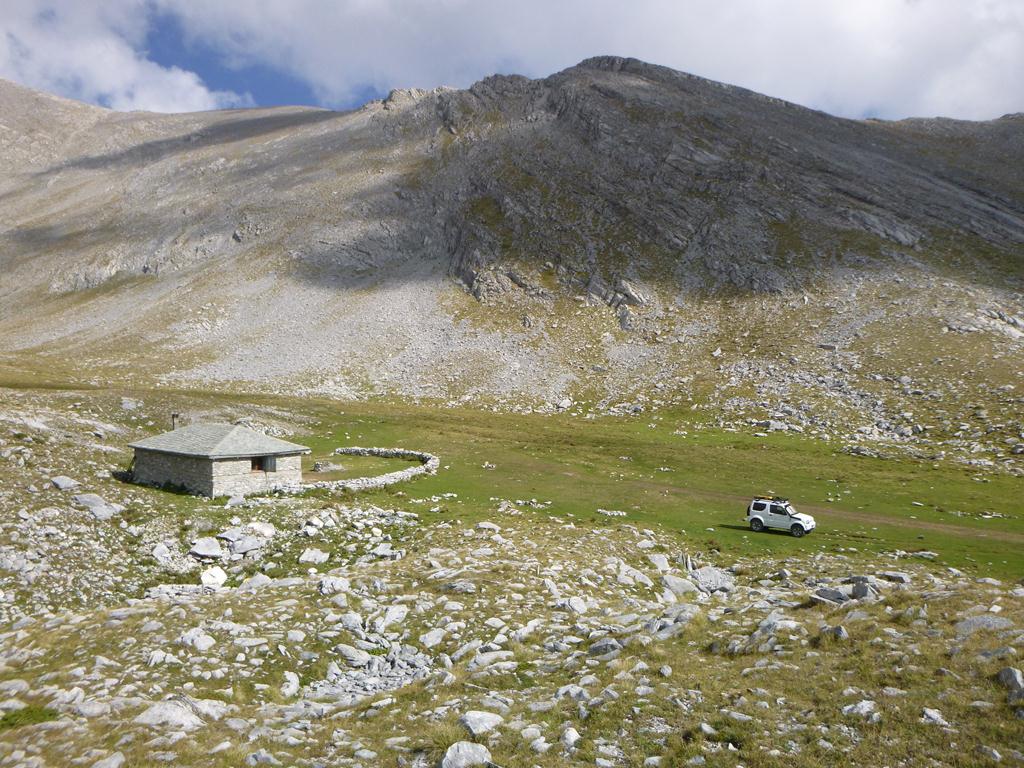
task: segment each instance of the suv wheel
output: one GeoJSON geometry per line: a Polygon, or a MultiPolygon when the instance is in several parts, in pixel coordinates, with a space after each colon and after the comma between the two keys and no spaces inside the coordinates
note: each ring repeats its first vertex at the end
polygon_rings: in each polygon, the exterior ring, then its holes
{"type": "Polygon", "coordinates": [[[764,530],[764,522],[756,518],[750,521],[750,526],[751,530],[755,532],[760,532],[764,530]]]}
{"type": "Polygon", "coordinates": [[[799,538],[805,536],[805,531],[803,527],[798,524],[794,524],[791,528],[791,534],[795,537],[799,538]]]}

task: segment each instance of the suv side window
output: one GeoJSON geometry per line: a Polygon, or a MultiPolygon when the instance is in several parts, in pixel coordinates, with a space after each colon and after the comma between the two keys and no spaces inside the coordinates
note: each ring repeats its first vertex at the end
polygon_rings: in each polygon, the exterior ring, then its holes
{"type": "Polygon", "coordinates": [[[783,506],[775,504],[771,504],[771,513],[777,515],[784,516],[788,516],[788,510],[783,506]]]}
{"type": "Polygon", "coordinates": [[[754,511],[763,512],[766,508],[766,504],[762,502],[754,502],[752,506],[754,511]]]}

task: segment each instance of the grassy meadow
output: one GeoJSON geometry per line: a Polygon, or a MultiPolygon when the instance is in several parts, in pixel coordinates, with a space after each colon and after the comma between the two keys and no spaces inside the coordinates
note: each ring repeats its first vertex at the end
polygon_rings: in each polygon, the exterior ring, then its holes
{"type": "Polygon", "coordinates": [[[472,520],[493,516],[497,499],[549,501],[548,514],[573,516],[579,521],[606,521],[597,509],[625,511],[624,522],[662,526],[705,539],[709,549],[746,554],[759,550],[776,554],[821,549],[877,553],[898,550],[937,553],[936,562],[1013,577],[1024,575],[1024,480],[1006,475],[983,475],[963,467],[902,459],[876,459],[843,454],[837,445],[789,435],[756,436],[702,428],[681,414],[583,420],[569,416],[513,415],[392,403],[331,404],[309,400],[306,411],[322,420],[319,433],[300,437],[316,451],[350,443],[423,449],[442,456],[439,475],[375,494],[383,505],[398,491],[417,498],[455,492],[459,497],[442,501],[438,516],[472,520]],[[742,520],[750,495],[771,492],[789,497],[797,508],[815,515],[819,526],[813,535],[799,541],[782,532],[752,534],[742,520]],[[982,517],[993,512],[1007,517],[982,517]]]}
{"type": "MultiPolygon", "coordinates": [[[[317,460],[336,460],[342,471],[306,474],[308,479],[331,479],[376,474],[401,468],[403,461],[331,455],[336,446],[395,446],[429,451],[442,457],[439,474],[382,491],[359,494],[361,500],[385,506],[403,506],[431,518],[471,521],[494,517],[500,500],[537,500],[551,516],[572,516],[577,523],[608,521],[598,509],[626,512],[616,521],[683,532],[726,557],[763,552],[779,556],[816,551],[874,554],[897,551],[936,553],[935,563],[1009,578],[1024,576],[1024,479],[943,462],[850,456],[838,444],[785,433],[763,437],[711,427],[699,412],[686,411],[588,419],[566,415],[521,415],[392,400],[354,401],[276,397],[162,388],[121,390],[98,388],[86,391],[61,381],[0,370],[0,385],[16,390],[49,389],[109,400],[127,396],[144,401],[148,413],[220,410],[257,419],[266,411],[293,414],[299,426],[292,438],[313,448],[305,469],[317,460]],[[742,518],[751,495],[770,492],[789,497],[798,509],[814,515],[819,525],[814,534],[799,541],[783,532],[751,533],[742,518]],[[444,495],[457,494],[431,503],[409,504],[410,500],[444,495]]],[[[189,504],[185,499],[153,489],[155,503],[189,504]]]]}

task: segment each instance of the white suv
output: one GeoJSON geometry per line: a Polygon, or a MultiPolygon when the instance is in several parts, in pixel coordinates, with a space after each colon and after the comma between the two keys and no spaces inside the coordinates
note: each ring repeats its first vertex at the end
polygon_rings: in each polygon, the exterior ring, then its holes
{"type": "Polygon", "coordinates": [[[792,506],[787,499],[776,497],[755,497],[748,507],[745,519],[753,531],[758,532],[771,528],[787,530],[795,537],[801,537],[815,529],[816,525],[815,519],[810,515],[799,513],[792,506]]]}

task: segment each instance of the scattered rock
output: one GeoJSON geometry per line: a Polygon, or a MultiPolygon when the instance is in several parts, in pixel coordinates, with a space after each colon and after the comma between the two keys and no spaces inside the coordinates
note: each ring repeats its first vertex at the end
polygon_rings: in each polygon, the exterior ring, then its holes
{"type": "Polygon", "coordinates": [[[869,700],[861,700],[860,702],[842,707],[842,714],[848,716],[856,716],[873,723],[880,722],[882,716],[876,710],[876,702],[869,700]]]}
{"type": "Polygon", "coordinates": [[[504,722],[504,718],[497,714],[484,711],[468,711],[460,717],[459,721],[470,733],[475,738],[490,732],[496,728],[504,722]]]}
{"type": "Polygon", "coordinates": [[[280,690],[282,697],[287,698],[291,698],[297,695],[300,689],[300,679],[298,675],[291,671],[285,671],[283,675],[285,679],[280,690]]]}
{"type": "Polygon", "coordinates": [[[51,484],[60,491],[70,490],[80,485],[79,482],[69,477],[61,475],[50,478],[51,484]]]}
{"type": "Polygon", "coordinates": [[[939,710],[925,707],[922,712],[921,722],[931,724],[948,727],[949,723],[944,718],[942,714],[939,710]]]}
{"type": "Polygon", "coordinates": [[[101,521],[108,521],[113,515],[124,511],[124,507],[118,504],[112,504],[107,502],[101,497],[95,494],[89,493],[72,495],[72,501],[80,506],[84,506],[95,519],[101,521]]]}
{"type": "Polygon", "coordinates": [[[176,701],[163,701],[151,705],[146,711],[134,718],[133,722],[137,724],[187,731],[195,730],[202,727],[204,723],[192,709],[176,701]]]}
{"type": "Polygon", "coordinates": [[[690,578],[702,592],[712,593],[717,591],[730,592],[734,588],[735,582],[734,577],[726,571],[712,566],[704,566],[690,573],[690,578]]]}
{"type": "Polygon", "coordinates": [[[911,583],[911,578],[909,574],[903,572],[889,571],[881,571],[878,575],[883,578],[894,583],[905,584],[911,583]]]}
{"type": "Polygon", "coordinates": [[[461,740],[449,746],[441,762],[441,768],[471,768],[475,766],[485,766],[491,762],[491,755],[488,749],[483,745],[461,740]]]}
{"type": "Polygon", "coordinates": [[[349,666],[358,668],[365,667],[370,663],[371,655],[365,651],[346,644],[340,644],[335,647],[335,651],[339,653],[349,666]]]}
{"type": "Polygon", "coordinates": [[[221,559],[224,555],[220,542],[215,537],[203,537],[196,540],[189,551],[189,554],[196,558],[205,559],[221,559]]]}
{"type": "Polygon", "coordinates": [[[314,548],[310,548],[303,551],[298,560],[300,563],[321,564],[327,562],[330,556],[329,554],[321,550],[314,548]]]}
{"type": "Polygon", "coordinates": [[[836,605],[841,604],[851,599],[846,593],[837,589],[824,587],[816,590],[811,597],[829,604],[836,605]]]}
{"type": "Polygon", "coordinates": [[[664,573],[661,578],[663,585],[676,596],[683,596],[689,594],[701,592],[697,586],[690,580],[666,573],[664,573]]]}
{"type": "Polygon", "coordinates": [[[830,627],[828,631],[832,638],[841,642],[849,639],[849,634],[845,627],[839,624],[838,626],[830,627]]]}
{"type": "Polygon", "coordinates": [[[958,636],[962,638],[967,637],[979,631],[997,631],[1011,628],[1013,624],[1010,620],[1002,617],[986,614],[982,615],[969,617],[957,623],[955,628],[958,636]]]}
{"type": "Polygon", "coordinates": [[[200,576],[201,582],[204,586],[215,588],[220,588],[226,583],[228,576],[226,572],[219,566],[213,566],[203,571],[200,576]]]}
{"type": "Polygon", "coordinates": [[[98,761],[93,764],[92,768],[122,768],[126,762],[126,757],[122,752],[118,751],[109,756],[98,761]]]}

